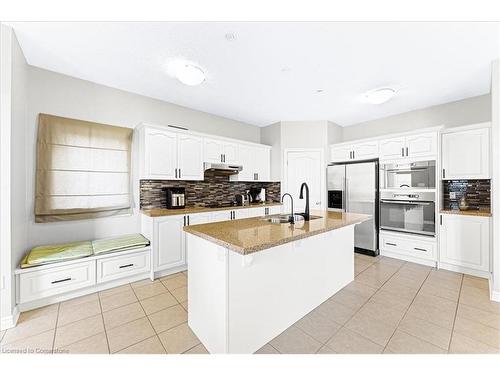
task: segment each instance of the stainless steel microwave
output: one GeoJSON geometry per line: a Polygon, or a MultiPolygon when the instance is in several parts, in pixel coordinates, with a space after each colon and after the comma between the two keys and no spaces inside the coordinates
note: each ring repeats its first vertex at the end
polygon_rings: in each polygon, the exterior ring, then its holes
{"type": "Polygon", "coordinates": [[[421,162],[382,164],[380,167],[380,189],[402,189],[407,188],[412,189],[435,189],[436,185],[436,163],[434,159],[429,161],[419,161],[421,162]]]}

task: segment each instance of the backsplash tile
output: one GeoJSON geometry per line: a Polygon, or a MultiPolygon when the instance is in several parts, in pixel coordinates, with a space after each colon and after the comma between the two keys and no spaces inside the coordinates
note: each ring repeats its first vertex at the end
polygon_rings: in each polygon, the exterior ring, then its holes
{"type": "Polygon", "coordinates": [[[469,206],[469,210],[491,211],[491,203],[490,199],[491,195],[491,181],[483,179],[484,180],[457,180],[443,181],[443,209],[459,209],[459,203],[461,198],[465,195],[465,198],[469,206]],[[450,196],[451,191],[456,193],[456,198],[451,200],[450,196]]]}
{"type": "Polygon", "coordinates": [[[230,182],[228,176],[210,176],[206,175],[204,181],[153,180],[140,180],[140,209],[162,208],[166,208],[166,196],[163,189],[167,187],[184,187],[186,194],[186,206],[204,206],[215,203],[220,204],[231,204],[234,200],[236,194],[241,194],[253,187],[266,189],[266,201],[280,202],[280,182],[230,182]]]}

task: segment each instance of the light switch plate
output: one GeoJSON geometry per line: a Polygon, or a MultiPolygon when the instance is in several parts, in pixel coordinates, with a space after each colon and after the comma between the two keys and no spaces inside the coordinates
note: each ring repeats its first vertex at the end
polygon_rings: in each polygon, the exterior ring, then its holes
{"type": "Polygon", "coordinates": [[[450,192],[450,199],[454,200],[455,198],[456,200],[456,192],[450,192]]]}

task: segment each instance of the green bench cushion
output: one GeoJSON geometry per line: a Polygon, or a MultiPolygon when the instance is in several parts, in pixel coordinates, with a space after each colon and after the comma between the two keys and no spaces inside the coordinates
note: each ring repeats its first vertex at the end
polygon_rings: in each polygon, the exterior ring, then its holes
{"type": "Polygon", "coordinates": [[[50,263],[58,262],[66,260],[71,260],[92,255],[93,254],[92,247],[92,243],[89,241],[82,241],[80,242],[76,242],[53,245],[40,246],[33,248],[23,260],[20,268],[25,268],[28,266],[33,266],[50,263]]]}
{"type": "Polygon", "coordinates": [[[149,240],[140,234],[130,234],[132,235],[127,235],[111,238],[96,240],[92,241],[93,251],[94,255],[123,250],[148,246],[150,244],[149,240]]]}

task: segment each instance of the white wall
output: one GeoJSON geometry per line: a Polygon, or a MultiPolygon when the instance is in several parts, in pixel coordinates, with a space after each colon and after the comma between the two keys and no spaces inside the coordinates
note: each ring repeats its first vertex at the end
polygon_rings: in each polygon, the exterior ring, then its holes
{"type": "Polygon", "coordinates": [[[493,244],[492,269],[493,273],[492,292],[492,296],[495,300],[500,302],[500,60],[497,60],[492,63],[492,77],[491,92],[492,114],[492,203],[493,223],[492,227],[493,231],[493,244]]]}
{"type": "MultiPolygon", "coordinates": [[[[27,197],[30,216],[28,224],[28,247],[36,245],[104,237],[140,231],[140,215],[136,206],[133,216],[114,217],[91,220],[71,221],[60,223],[34,223],[34,183],[36,160],[35,155],[36,143],[37,118],[39,113],[44,113],[127,127],[134,127],[141,122],[149,122],[164,125],[170,124],[187,127],[192,130],[257,142],[260,142],[260,129],[254,126],[149,98],[33,67],[28,68],[28,90],[27,139],[26,168],[29,172],[27,197]]],[[[137,191],[135,193],[136,203],[138,200],[137,191]]]]}
{"type": "Polygon", "coordinates": [[[490,121],[491,119],[491,99],[489,94],[478,96],[412,111],[384,118],[366,122],[346,127],[343,128],[343,141],[349,141],[364,138],[379,136],[394,133],[415,130],[427,127],[444,125],[448,127],[458,126],[490,121]]]}

